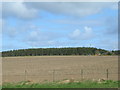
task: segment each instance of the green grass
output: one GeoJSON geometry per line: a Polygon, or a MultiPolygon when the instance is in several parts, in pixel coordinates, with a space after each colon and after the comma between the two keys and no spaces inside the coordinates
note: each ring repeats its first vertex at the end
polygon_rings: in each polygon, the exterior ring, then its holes
{"type": "Polygon", "coordinates": [[[90,81],[77,82],[73,82],[65,84],[66,83],[62,84],[58,83],[59,82],[54,82],[40,83],[32,83],[34,84],[27,83],[27,81],[16,83],[4,83],[2,87],[3,88],[118,88],[118,83],[120,82],[116,81],[108,80],[106,81],[104,81],[101,83],[90,81]]]}

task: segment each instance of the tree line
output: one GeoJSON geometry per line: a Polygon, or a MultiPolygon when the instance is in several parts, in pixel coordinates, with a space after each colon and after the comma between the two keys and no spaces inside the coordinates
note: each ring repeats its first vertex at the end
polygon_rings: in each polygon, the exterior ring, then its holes
{"type": "Polygon", "coordinates": [[[15,56],[38,56],[53,55],[118,55],[120,52],[120,51],[110,51],[102,49],[99,49],[91,47],[69,47],[65,48],[43,48],[29,49],[21,49],[17,50],[3,51],[2,53],[2,57],[15,56]]]}

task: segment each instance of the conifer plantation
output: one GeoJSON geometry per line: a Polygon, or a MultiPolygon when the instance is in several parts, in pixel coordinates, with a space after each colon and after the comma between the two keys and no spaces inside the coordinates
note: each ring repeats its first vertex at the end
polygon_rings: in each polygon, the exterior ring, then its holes
{"type": "Polygon", "coordinates": [[[60,56],[65,55],[118,55],[119,51],[110,51],[102,49],[99,49],[91,47],[69,47],[65,48],[38,48],[34,49],[36,48],[32,49],[21,49],[17,50],[3,51],[2,53],[2,57],[13,56],[41,56],[45,55],[43,56],[47,55],[49,56],[52,55],[62,55],[60,56]]]}

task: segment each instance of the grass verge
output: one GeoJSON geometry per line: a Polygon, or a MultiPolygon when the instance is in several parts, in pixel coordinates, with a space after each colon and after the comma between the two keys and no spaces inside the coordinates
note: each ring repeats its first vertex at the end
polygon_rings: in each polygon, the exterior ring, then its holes
{"type": "Polygon", "coordinates": [[[64,83],[54,82],[40,83],[30,83],[26,81],[24,81],[16,83],[4,83],[2,87],[3,88],[118,88],[118,85],[120,82],[118,81],[107,80],[102,82],[88,81],[76,82],[64,83]]]}

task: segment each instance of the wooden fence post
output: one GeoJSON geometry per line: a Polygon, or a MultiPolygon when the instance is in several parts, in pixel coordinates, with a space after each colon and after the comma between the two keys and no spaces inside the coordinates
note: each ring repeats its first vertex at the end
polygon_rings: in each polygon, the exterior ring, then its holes
{"type": "Polygon", "coordinates": [[[55,70],[53,70],[53,83],[55,80],[55,70]]]}
{"type": "Polygon", "coordinates": [[[107,81],[109,78],[109,73],[108,69],[106,69],[107,77],[107,81]]]}
{"type": "Polygon", "coordinates": [[[83,81],[83,69],[81,69],[81,78],[83,81]]]}
{"type": "Polygon", "coordinates": [[[25,81],[27,81],[27,70],[25,70],[25,81]]]}

